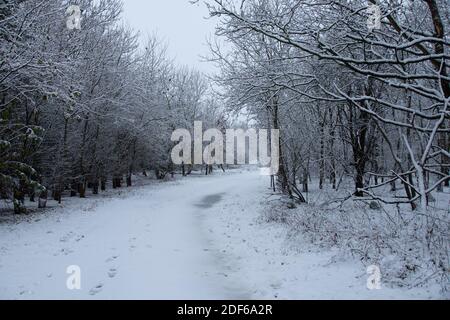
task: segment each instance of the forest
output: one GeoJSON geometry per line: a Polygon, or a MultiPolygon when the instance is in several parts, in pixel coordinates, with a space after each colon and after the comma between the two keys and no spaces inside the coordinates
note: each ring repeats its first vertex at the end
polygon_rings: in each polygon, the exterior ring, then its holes
{"type": "Polygon", "coordinates": [[[328,198],[316,201],[322,205],[307,210],[298,216],[276,216],[271,218],[291,221],[295,228],[314,233],[314,239],[325,238],[334,245],[348,246],[363,259],[380,260],[387,252],[402,255],[407,261],[394,277],[403,278],[424,267],[423,261],[431,263],[432,275],[441,274],[448,280],[448,222],[450,203],[447,193],[439,197],[450,185],[450,82],[449,49],[450,7],[447,1],[431,0],[418,1],[398,0],[382,1],[300,0],[209,0],[207,4],[212,18],[218,21],[216,34],[228,43],[225,51],[219,40],[211,41],[212,61],[219,65],[221,72],[215,79],[224,89],[224,98],[230,110],[248,109],[259,125],[277,129],[281,131],[280,168],[277,179],[278,189],[299,202],[305,202],[311,183],[317,179],[320,190],[330,188],[338,192],[328,198]],[[386,217],[375,214],[362,214],[360,206],[348,205],[348,200],[369,204],[371,209],[384,208],[386,217]],[[351,181],[347,191],[341,190],[346,181],[351,181]]]}
{"type": "Polygon", "coordinates": [[[215,35],[208,40],[210,55],[203,58],[217,67],[217,74],[207,75],[191,67],[177,65],[167,51],[167,44],[157,34],[149,35],[144,46],[140,45],[138,32],[122,22],[122,0],[1,0],[0,6],[0,197],[18,216],[27,214],[27,202],[44,210],[50,200],[62,203],[67,198],[87,198],[111,189],[131,187],[135,176],[151,176],[158,180],[187,176],[194,172],[208,173],[227,171],[222,164],[175,165],[170,153],[176,144],[170,137],[180,127],[193,133],[195,121],[203,121],[204,129],[215,128],[221,131],[238,127],[280,130],[280,166],[277,174],[266,181],[267,191],[278,200],[266,203],[266,221],[285,224],[293,232],[302,232],[313,242],[328,247],[337,247],[367,264],[381,265],[386,281],[400,286],[421,285],[435,279],[448,293],[449,260],[450,170],[450,8],[447,0],[221,0],[190,1],[207,7],[210,19],[216,23],[215,35]],[[70,28],[70,5],[81,7],[81,28],[70,28]]]}
{"type": "Polygon", "coordinates": [[[139,48],[137,33],[121,23],[121,1],[77,1],[82,9],[82,30],[67,28],[69,2],[56,0],[46,1],[7,1],[0,8],[1,64],[0,185],[1,198],[13,201],[15,213],[23,213],[23,197],[29,197],[44,207],[48,196],[60,202],[62,195],[69,192],[71,196],[85,197],[88,187],[95,194],[106,189],[109,180],[114,188],[132,184],[131,174],[153,170],[160,180],[173,171],[170,155],[172,146],[171,133],[177,128],[193,128],[194,120],[200,119],[214,128],[222,116],[215,111],[216,104],[208,93],[210,89],[204,76],[192,68],[175,66],[166,52],[166,44],[155,35],[150,35],[144,48],[139,48]]]}

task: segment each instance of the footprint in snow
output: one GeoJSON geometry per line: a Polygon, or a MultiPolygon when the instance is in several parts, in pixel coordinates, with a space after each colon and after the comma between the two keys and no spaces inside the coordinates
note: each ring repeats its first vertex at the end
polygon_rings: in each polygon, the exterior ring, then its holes
{"type": "Polygon", "coordinates": [[[74,233],[72,232],[70,232],[68,233],[62,237],[60,238],[60,242],[68,242],[74,235],[74,233]]]}
{"type": "Polygon", "coordinates": [[[24,290],[19,293],[20,296],[28,295],[32,295],[35,293],[31,290],[24,290]]]}
{"type": "Polygon", "coordinates": [[[117,269],[113,268],[112,268],[108,271],[108,275],[110,278],[114,278],[117,274],[117,269]]]}
{"type": "Polygon", "coordinates": [[[102,291],[104,285],[101,283],[99,284],[95,287],[91,289],[89,293],[91,294],[89,295],[95,295],[102,291]]]}
{"type": "Polygon", "coordinates": [[[72,254],[74,251],[72,249],[68,248],[63,248],[58,252],[54,253],[53,256],[57,256],[64,255],[66,256],[72,254]]]}
{"type": "Polygon", "coordinates": [[[119,256],[115,255],[116,256],[113,256],[107,259],[106,262],[111,262],[117,259],[119,256]]]}

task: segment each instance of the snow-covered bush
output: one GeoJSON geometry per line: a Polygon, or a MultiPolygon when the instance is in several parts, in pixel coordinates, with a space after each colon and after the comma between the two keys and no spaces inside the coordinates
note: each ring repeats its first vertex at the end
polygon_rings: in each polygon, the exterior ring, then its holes
{"type": "MultiPolygon", "coordinates": [[[[308,239],[312,243],[329,248],[339,248],[342,255],[349,255],[358,259],[365,265],[378,265],[381,269],[384,282],[399,286],[419,286],[434,280],[442,285],[443,289],[448,291],[449,271],[449,256],[448,245],[450,241],[448,233],[449,227],[447,210],[434,210],[429,212],[433,225],[433,231],[429,238],[431,242],[425,243],[423,237],[423,227],[418,223],[416,217],[417,213],[406,208],[400,209],[394,206],[383,206],[382,210],[371,210],[368,203],[348,200],[338,206],[321,203],[305,204],[294,210],[290,210],[276,203],[270,203],[263,218],[269,222],[280,222],[286,224],[289,228],[291,236],[295,240],[297,234],[301,234],[301,239],[308,239]]],[[[301,242],[295,245],[302,246],[301,242]]]]}

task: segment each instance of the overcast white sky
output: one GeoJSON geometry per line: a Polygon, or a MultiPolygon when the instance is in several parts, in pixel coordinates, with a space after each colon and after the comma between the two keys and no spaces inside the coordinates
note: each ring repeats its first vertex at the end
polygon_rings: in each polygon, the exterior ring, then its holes
{"type": "Polygon", "coordinates": [[[208,15],[208,11],[202,1],[197,4],[192,4],[187,0],[123,0],[124,4],[124,20],[131,26],[141,32],[141,38],[145,39],[147,34],[151,34],[156,31],[159,36],[168,42],[169,46],[169,54],[174,57],[177,64],[191,66],[208,73],[215,71],[214,67],[211,63],[201,62],[200,55],[208,55],[208,48],[206,44],[206,39],[214,34],[214,28],[216,21],[213,19],[205,19],[208,15]]]}

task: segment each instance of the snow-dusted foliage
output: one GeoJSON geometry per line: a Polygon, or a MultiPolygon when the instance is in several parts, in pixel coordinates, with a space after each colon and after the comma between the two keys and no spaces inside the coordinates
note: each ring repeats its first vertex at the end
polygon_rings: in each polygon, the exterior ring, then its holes
{"type": "Polygon", "coordinates": [[[212,19],[216,17],[218,22],[217,33],[227,42],[227,50],[222,50],[220,41],[211,44],[212,60],[217,62],[222,71],[217,80],[225,89],[229,107],[233,110],[251,109],[259,125],[282,129],[281,166],[278,178],[280,189],[292,198],[315,205],[321,204],[322,199],[309,199],[311,178],[318,178],[320,190],[330,187],[344,200],[371,203],[375,208],[384,203],[387,213],[379,212],[377,220],[356,207],[337,209],[309,208],[299,215],[300,225],[322,237],[336,239],[340,244],[345,243],[371,261],[393,254],[402,257],[404,275],[422,268],[445,279],[448,274],[448,189],[450,181],[450,80],[449,5],[443,0],[409,1],[371,1],[247,0],[209,0],[208,5],[212,19]],[[350,179],[354,180],[346,195],[339,194],[344,188],[342,184],[350,179]],[[374,5],[378,6],[379,17],[370,16],[374,5]],[[436,191],[444,199],[436,209],[436,191]],[[368,27],[370,21],[378,18],[379,23],[368,27]],[[394,214],[394,220],[385,220],[394,214]],[[404,247],[404,243],[411,243],[410,247],[404,247]]]}
{"type": "Polygon", "coordinates": [[[202,75],[196,71],[175,67],[166,53],[166,45],[152,35],[143,49],[138,46],[137,33],[123,26],[121,20],[122,2],[117,0],[89,1],[62,1],[8,0],[1,3],[0,10],[0,185],[1,198],[14,201],[17,214],[23,210],[20,205],[26,195],[40,197],[44,207],[47,194],[60,202],[63,192],[84,197],[88,186],[97,194],[112,178],[114,187],[121,186],[123,177],[130,186],[132,173],[156,170],[160,179],[173,170],[170,159],[171,133],[177,126],[188,128],[205,113],[205,95],[208,88],[202,75]],[[69,5],[77,5],[81,10],[80,28],[69,27],[69,5]]]}
{"type": "MultiPolygon", "coordinates": [[[[382,270],[383,285],[398,285],[410,288],[436,281],[448,296],[449,271],[450,155],[450,7],[447,0],[203,0],[216,24],[216,37],[210,40],[211,60],[220,72],[210,78],[191,68],[177,66],[169,56],[167,45],[153,34],[143,43],[140,34],[123,24],[121,17],[124,0],[0,0],[0,184],[1,218],[23,221],[34,215],[3,215],[4,202],[18,214],[27,213],[26,208],[54,206],[70,196],[84,198],[105,191],[111,184],[114,189],[146,180],[150,171],[160,181],[178,172],[197,177],[165,189],[158,183],[145,191],[158,190],[151,199],[147,193],[134,199],[80,211],[100,214],[79,216],[76,209],[63,226],[50,215],[31,227],[2,225],[3,243],[0,250],[8,279],[7,297],[23,297],[20,281],[23,271],[29,284],[52,284],[42,292],[52,297],[58,293],[56,281],[39,281],[52,262],[58,261],[51,273],[63,271],[65,260],[56,257],[76,253],[93,269],[118,259],[105,257],[111,247],[124,254],[124,277],[104,293],[110,298],[138,280],[141,296],[159,297],[162,290],[171,297],[181,288],[182,297],[202,282],[205,288],[237,270],[236,283],[250,290],[237,289],[233,296],[281,298],[306,297],[310,292],[299,294],[294,287],[304,282],[299,272],[308,272],[306,283],[313,297],[329,297],[328,280],[335,295],[340,295],[341,283],[346,283],[345,297],[358,298],[361,292],[367,292],[364,279],[353,276],[370,265],[382,270]],[[172,152],[178,144],[170,138],[178,129],[199,137],[195,122],[218,133],[210,142],[234,127],[280,131],[281,143],[273,136],[269,137],[272,154],[279,154],[279,170],[269,178],[256,171],[227,176],[225,165],[218,164],[225,174],[203,179],[188,159],[173,161],[172,152]],[[299,271],[303,258],[290,252],[290,244],[308,246],[307,240],[357,259],[347,276],[337,277],[318,267],[314,257],[299,271]],[[139,279],[156,255],[158,262],[147,278],[160,284],[147,293],[148,284],[139,279]],[[165,276],[180,274],[187,282],[171,280],[169,288],[165,276]],[[24,270],[30,258],[39,265],[36,270],[24,270]],[[316,279],[323,287],[314,292],[316,279]],[[47,220],[52,230],[44,235],[47,220]],[[211,258],[211,266],[200,266],[211,258]],[[69,247],[58,246],[72,240],[69,247]],[[150,235],[137,241],[144,232],[150,235]]],[[[212,151],[199,143],[192,143],[193,154],[212,158],[212,151]]],[[[102,281],[83,294],[99,296],[106,283],[102,281]]],[[[197,164],[207,176],[214,170],[210,162],[199,160],[197,164]]],[[[226,149],[224,153],[255,149],[250,142],[242,148],[226,149]]],[[[109,266],[111,284],[119,267],[109,266]]],[[[78,201],[93,205],[95,197],[78,201]]],[[[103,193],[118,196],[120,190],[103,193]]]]}

